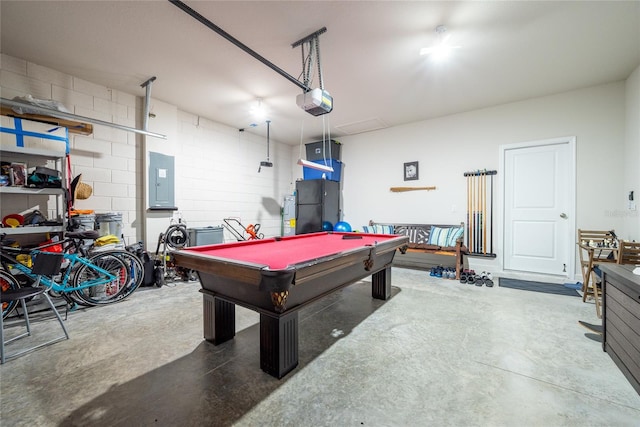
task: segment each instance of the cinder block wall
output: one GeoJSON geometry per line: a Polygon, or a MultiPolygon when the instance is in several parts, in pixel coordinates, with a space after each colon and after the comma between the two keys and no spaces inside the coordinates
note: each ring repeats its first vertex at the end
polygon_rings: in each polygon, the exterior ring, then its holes
{"type": "MultiPolygon", "coordinates": [[[[293,183],[290,148],[276,141],[271,140],[271,156],[275,166],[257,173],[258,165],[266,157],[266,141],[263,137],[234,129],[180,110],[177,117],[179,137],[173,150],[176,157],[176,203],[180,209],[179,214],[190,227],[220,225],[225,217],[238,217],[245,225],[260,223],[265,236],[280,235],[280,208],[284,195],[292,193],[293,183]]],[[[122,213],[124,225],[123,231],[127,244],[142,240],[146,211],[143,188],[145,169],[142,136],[114,128],[95,125],[93,134],[88,136],[74,135],[70,137],[72,176],[82,174],[82,180],[93,187],[93,194],[89,199],[76,202],[75,209],[91,209],[98,213],[122,213]]],[[[2,54],[0,65],[0,89],[2,98],[30,95],[34,97],[59,101],[72,113],[130,127],[141,127],[142,98],[92,83],[28,61],[2,54]]],[[[157,241],[146,242],[147,248],[155,248],[157,241]]],[[[227,231],[224,240],[236,240],[227,231]]],[[[166,218],[167,227],[171,218],[166,218]]]]}
{"type": "MultiPolygon", "coordinates": [[[[128,242],[137,240],[136,231],[132,226],[138,216],[136,209],[136,199],[137,195],[135,177],[139,167],[136,150],[136,135],[123,131],[95,125],[93,134],[89,136],[74,135],[70,136],[71,162],[72,177],[82,173],[82,180],[93,187],[93,195],[87,200],[77,201],[75,208],[80,209],[94,209],[96,213],[119,212],[123,214],[124,234],[128,242]]],[[[10,99],[16,96],[31,95],[36,98],[53,99],[60,102],[72,113],[123,125],[136,127],[136,96],[117,91],[17,58],[2,54],[0,66],[0,86],[2,97],[10,99]]]]}

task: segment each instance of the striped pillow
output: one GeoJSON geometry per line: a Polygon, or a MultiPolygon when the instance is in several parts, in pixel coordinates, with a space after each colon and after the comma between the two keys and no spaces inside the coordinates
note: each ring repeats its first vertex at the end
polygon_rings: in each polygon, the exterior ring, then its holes
{"type": "Polygon", "coordinates": [[[363,230],[365,233],[380,234],[394,234],[393,227],[394,226],[389,225],[373,224],[375,225],[363,226],[363,230]]]}
{"type": "Polygon", "coordinates": [[[455,227],[443,228],[432,225],[429,238],[429,244],[444,247],[452,247],[456,245],[457,239],[461,237],[464,231],[462,227],[455,227]]]}
{"type": "Polygon", "coordinates": [[[427,231],[422,227],[411,225],[398,225],[395,230],[395,234],[405,235],[409,237],[409,242],[416,244],[426,244],[428,240],[427,231]]]}

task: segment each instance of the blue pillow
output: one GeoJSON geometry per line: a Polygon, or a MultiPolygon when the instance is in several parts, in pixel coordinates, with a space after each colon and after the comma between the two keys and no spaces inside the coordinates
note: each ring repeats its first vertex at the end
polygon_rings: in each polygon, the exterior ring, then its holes
{"type": "Polygon", "coordinates": [[[457,242],[457,240],[463,237],[464,231],[463,227],[453,227],[455,228],[451,228],[451,232],[448,239],[447,244],[446,246],[451,247],[456,246],[457,242]]]}
{"type": "Polygon", "coordinates": [[[393,226],[389,225],[373,224],[375,225],[363,226],[363,230],[365,233],[380,234],[394,234],[393,226]]]}
{"type": "Polygon", "coordinates": [[[435,226],[432,226],[430,231],[429,240],[428,244],[444,247],[452,247],[456,245],[456,241],[462,236],[464,231],[462,227],[453,227],[443,228],[435,226]]]}

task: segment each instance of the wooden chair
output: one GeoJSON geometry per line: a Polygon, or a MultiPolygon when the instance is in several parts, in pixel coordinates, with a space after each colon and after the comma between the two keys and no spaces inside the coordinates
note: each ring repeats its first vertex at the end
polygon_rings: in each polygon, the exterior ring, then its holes
{"type": "Polygon", "coordinates": [[[578,229],[578,241],[581,269],[583,277],[583,283],[582,287],[583,297],[585,303],[588,297],[593,297],[596,307],[596,314],[601,319],[601,293],[598,287],[596,269],[599,263],[614,263],[618,262],[618,253],[619,251],[617,237],[613,230],[608,231],[596,230],[586,230],[578,229]]]}
{"type": "Polygon", "coordinates": [[[640,242],[631,242],[620,240],[619,245],[618,264],[631,264],[640,265],[640,242]]]}

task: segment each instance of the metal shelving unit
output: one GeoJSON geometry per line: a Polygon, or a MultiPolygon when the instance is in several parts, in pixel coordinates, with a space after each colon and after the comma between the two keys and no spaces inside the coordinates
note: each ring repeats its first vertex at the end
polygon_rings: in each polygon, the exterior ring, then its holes
{"type": "MultiPolygon", "coordinates": [[[[66,175],[65,164],[65,159],[69,149],[69,133],[66,128],[54,135],[44,132],[29,130],[28,123],[23,123],[24,119],[11,117],[15,128],[0,127],[0,132],[13,135],[15,139],[15,146],[8,146],[5,140],[0,148],[0,159],[4,161],[25,163],[27,167],[42,166],[53,167],[61,173],[62,188],[35,188],[12,186],[0,187],[0,199],[2,203],[2,216],[12,212],[12,204],[16,204],[16,197],[31,197],[35,199],[28,199],[26,204],[30,204],[32,200],[47,204],[45,210],[38,204],[42,212],[48,215],[50,208],[55,211],[55,220],[59,221],[61,225],[45,226],[26,226],[13,228],[3,227],[0,232],[12,236],[22,236],[55,233],[63,233],[65,229],[66,217],[65,179],[66,175]],[[39,138],[48,141],[54,141],[61,144],[59,151],[25,146],[24,141],[26,137],[39,138]],[[55,210],[51,202],[51,197],[55,198],[55,210]]],[[[20,205],[16,210],[20,211],[20,205]]]]}

